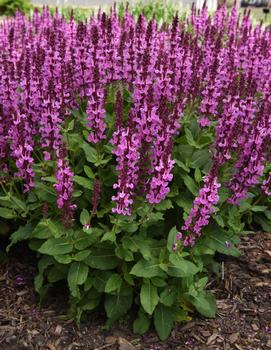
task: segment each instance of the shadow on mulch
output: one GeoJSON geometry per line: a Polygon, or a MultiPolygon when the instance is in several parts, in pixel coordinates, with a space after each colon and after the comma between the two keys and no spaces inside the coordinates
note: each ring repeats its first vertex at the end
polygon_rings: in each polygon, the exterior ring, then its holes
{"type": "Polygon", "coordinates": [[[0,350],[118,350],[134,350],[138,349],[155,350],[206,350],[210,349],[237,350],[271,350],[271,287],[270,283],[271,267],[271,234],[256,233],[242,239],[240,247],[244,253],[241,258],[227,259],[221,262],[223,273],[219,281],[213,279],[209,287],[217,297],[218,311],[216,319],[203,319],[195,314],[192,322],[178,325],[174,328],[170,337],[166,342],[160,342],[153,330],[141,338],[131,333],[131,320],[116,326],[109,332],[103,331],[105,317],[97,312],[90,315],[87,322],[83,323],[79,329],[71,320],[66,319],[65,314],[67,303],[67,297],[63,288],[59,287],[56,294],[51,296],[45,307],[40,307],[38,299],[33,290],[33,280],[35,273],[35,257],[20,246],[14,250],[8,259],[1,263],[0,272],[0,350]]]}

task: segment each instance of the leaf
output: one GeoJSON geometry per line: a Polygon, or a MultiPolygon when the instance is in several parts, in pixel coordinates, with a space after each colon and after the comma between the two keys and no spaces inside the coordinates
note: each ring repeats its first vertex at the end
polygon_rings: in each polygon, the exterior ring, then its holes
{"type": "Polygon", "coordinates": [[[140,259],[133,267],[130,273],[137,276],[138,277],[150,278],[158,276],[162,276],[163,278],[163,272],[159,266],[159,263],[151,261],[147,261],[143,259],[140,259]]]}
{"type": "Polygon", "coordinates": [[[185,184],[185,185],[191,193],[195,196],[199,195],[198,194],[198,187],[193,179],[188,175],[183,175],[183,180],[185,184]]]}
{"type": "Polygon", "coordinates": [[[251,210],[254,212],[265,212],[267,210],[267,206],[266,206],[255,205],[251,207],[251,210]]]}
{"type": "Polygon", "coordinates": [[[91,254],[85,261],[86,264],[93,268],[94,268],[102,270],[108,270],[113,269],[118,266],[119,262],[119,260],[116,256],[114,250],[110,248],[109,249],[97,248],[91,254]]]}
{"type": "Polygon", "coordinates": [[[10,248],[15,244],[20,241],[25,240],[27,240],[32,237],[33,226],[29,223],[24,226],[20,226],[19,229],[12,233],[10,237],[11,243],[7,246],[6,251],[9,252],[10,248]]]}
{"type": "Polygon", "coordinates": [[[191,159],[191,157],[194,151],[194,147],[191,146],[187,144],[181,144],[176,147],[177,151],[177,155],[180,157],[184,164],[185,163],[186,165],[186,161],[191,159]]]}
{"type": "Polygon", "coordinates": [[[107,271],[96,270],[93,275],[93,285],[96,290],[101,293],[104,292],[105,286],[108,280],[112,274],[111,272],[107,271]]]}
{"type": "Polygon", "coordinates": [[[106,295],[104,305],[107,316],[109,319],[107,323],[108,326],[112,325],[113,321],[114,322],[127,313],[127,312],[130,308],[132,304],[133,299],[133,295],[131,294],[130,294],[126,296],[122,296],[119,294],[115,295],[106,295]]]}
{"type": "Polygon", "coordinates": [[[194,147],[198,148],[198,146],[194,139],[192,134],[190,130],[187,128],[185,128],[185,133],[188,144],[194,147]]]}
{"type": "Polygon", "coordinates": [[[40,253],[50,255],[61,255],[69,253],[73,250],[73,245],[68,241],[64,238],[52,238],[50,239],[49,239],[45,242],[42,245],[38,250],[40,253]]]}
{"type": "Polygon", "coordinates": [[[166,340],[169,336],[170,335],[175,317],[175,310],[172,308],[167,307],[161,304],[159,304],[156,308],[154,314],[154,325],[159,337],[162,341],[166,340]]]}
{"type": "Polygon", "coordinates": [[[168,235],[167,244],[167,248],[170,253],[173,251],[173,246],[176,240],[176,236],[178,232],[178,229],[177,231],[176,226],[174,226],[170,231],[168,235]]]}
{"type": "Polygon", "coordinates": [[[150,326],[150,320],[144,312],[140,310],[138,314],[138,318],[134,320],[133,325],[133,332],[137,334],[142,335],[147,332],[150,326]]]}
{"type": "Polygon", "coordinates": [[[89,143],[83,142],[83,145],[82,143],[81,147],[84,151],[86,158],[88,162],[93,163],[97,162],[98,158],[98,155],[96,149],[88,144],[89,143]]]}
{"type": "Polygon", "coordinates": [[[169,255],[169,259],[170,263],[168,267],[168,273],[170,276],[177,277],[186,277],[194,275],[199,271],[198,267],[193,263],[189,261],[177,256],[178,255],[173,253],[169,255]]]}
{"type": "Polygon", "coordinates": [[[15,204],[14,208],[18,211],[21,212],[19,211],[27,212],[27,207],[24,201],[20,200],[20,199],[13,195],[12,197],[11,195],[11,199],[14,204],[15,202],[15,204]]]}
{"type": "Polygon", "coordinates": [[[144,309],[148,314],[152,315],[153,312],[155,308],[159,301],[159,297],[157,291],[157,287],[153,286],[149,280],[145,280],[141,288],[140,294],[140,298],[141,304],[144,309]]]}
{"type": "Polygon", "coordinates": [[[167,284],[168,283],[164,280],[160,278],[156,277],[155,277],[151,279],[151,281],[154,286],[161,287],[165,287],[167,284]]]}
{"type": "Polygon", "coordinates": [[[167,199],[165,200],[164,200],[155,206],[155,209],[159,211],[163,211],[173,208],[173,206],[171,200],[167,199]]]}
{"type": "Polygon", "coordinates": [[[186,213],[189,213],[193,205],[193,199],[188,196],[184,193],[183,193],[178,197],[175,199],[176,203],[179,207],[183,208],[186,213]]]}
{"type": "Polygon", "coordinates": [[[203,290],[205,287],[208,281],[208,277],[204,277],[200,279],[195,283],[195,285],[197,290],[203,290]]]}
{"type": "Polygon", "coordinates": [[[259,215],[261,214],[255,214],[254,217],[255,221],[259,224],[261,225],[262,229],[266,232],[271,232],[271,222],[270,220],[265,218],[266,217],[259,215]]]}
{"type": "Polygon", "coordinates": [[[90,222],[90,217],[89,212],[85,209],[83,209],[80,215],[80,223],[83,225],[89,224],[90,222]]]}
{"type": "Polygon", "coordinates": [[[194,177],[196,182],[199,183],[200,183],[202,179],[202,175],[200,169],[198,168],[195,169],[194,177]]]}
{"type": "Polygon", "coordinates": [[[54,283],[60,280],[61,280],[65,279],[66,275],[66,274],[61,271],[54,266],[52,266],[49,270],[48,274],[47,275],[47,279],[49,283],[54,283]]]}
{"type": "Polygon", "coordinates": [[[181,161],[177,159],[174,159],[174,161],[178,167],[182,168],[183,170],[189,173],[190,171],[190,169],[181,161]]]}
{"type": "Polygon", "coordinates": [[[89,166],[85,165],[84,167],[84,171],[87,176],[91,179],[94,179],[95,177],[95,176],[92,170],[89,166]]]}
{"type": "Polygon", "coordinates": [[[98,293],[95,289],[91,289],[88,293],[86,297],[79,303],[79,307],[83,309],[81,310],[85,310],[89,311],[94,309],[99,305],[101,297],[100,293],[98,293]]]}
{"type": "Polygon", "coordinates": [[[114,291],[119,289],[122,283],[122,280],[119,274],[115,273],[116,274],[111,275],[107,282],[105,286],[105,291],[106,293],[110,293],[114,291]]]}
{"type": "Polygon", "coordinates": [[[198,312],[205,317],[214,318],[217,310],[216,303],[214,296],[209,292],[203,291],[199,293],[198,292],[197,296],[188,296],[188,300],[193,304],[198,312]]]}
{"type": "Polygon", "coordinates": [[[45,176],[47,177],[42,177],[42,180],[45,181],[55,184],[53,183],[56,183],[56,177],[52,176],[45,176]]]}
{"type": "Polygon", "coordinates": [[[176,299],[176,291],[175,286],[167,286],[163,291],[160,296],[160,302],[166,306],[171,306],[175,303],[176,299]]]}
{"type": "Polygon", "coordinates": [[[17,215],[14,211],[14,210],[3,207],[0,207],[0,217],[7,219],[11,219],[16,217],[17,215]]]}
{"type": "Polygon", "coordinates": [[[79,185],[87,189],[91,189],[93,188],[93,184],[90,180],[90,179],[80,176],[76,175],[74,177],[74,182],[75,182],[79,185]]]}
{"type": "Polygon", "coordinates": [[[89,267],[85,264],[81,262],[73,262],[70,266],[67,278],[68,284],[70,289],[73,296],[77,296],[77,286],[80,285],[84,284],[87,279],[88,275],[89,267]]]}
{"type": "Polygon", "coordinates": [[[130,262],[128,261],[133,261],[134,259],[133,253],[130,251],[123,248],[125,247],[121,246],[118,246],[115,250],[116,255],[121,259],[123,259],[125,261],[130,262]]]}
{"type": "Polygon", "coordinates": [[[78,252],[73,255],[72,259],[76,261],[82,261],[86,259],[90,254],[91,253],[89,249],[87,250],[83,250],[78,252]]]}
{"type": "Polygon", "coordinates": [[[39,293],[43,285],[44,278],[43,276],[44,272],[47,268],[49,266],[54,264],[54,261],[52,257],[50,256],[44,255],[46,256],[42,256],[38,263],[38,268],[39,272],[36,276],[34,280],[34,282],[35,290],[39,293]]]}
{"type": "Polygon", "coordinates": [[[240,252],[236,247],[232,246],[231,246],[227,243],[231,243],[231,240],[226,232],[219,228],[216,228],[214,234],[212,229],[212,231],[211,232],[211,227],[205,230],[209,233],[208,234],[206,238],[202,241],[202,244],[207,248],[209,248],[215,251],[217,251],[223,254],[228,255],[236,256],[236,257],[240,256],[240,252]]]}
{"type": "Polygon", "coordinates": [[[209,152],[207,148],[203,148],[205,149],[196,150],[193,154],[191,160],[191,167],[194,168],[198,168],[202,169],[208,162],[210,160],[210,156],[209,152]]]}
{"type": "Polygon", "coordinates": [[[54,255],[54,259],[61,264],[70,264],[72,262],[72,258],[71,256],[67,254],[68,255],[54,255]]]}
{"type": "Polygon", "coordinates": [[[47,239],[52,237],[52,233],[48,226],[48,219],[42,219],[36,226],[33,231],[32,236],[33,237],[41,239],[47,239]]]}

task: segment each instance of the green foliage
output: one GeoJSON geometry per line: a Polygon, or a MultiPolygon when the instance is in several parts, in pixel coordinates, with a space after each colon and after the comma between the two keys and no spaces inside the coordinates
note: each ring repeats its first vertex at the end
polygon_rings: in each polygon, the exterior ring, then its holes
{"type": "Polygon", "coordinates": [[[13,15],[17,12],[15,11],[19,11],[23,13],[28,13],[32,7],[32,4],[27,0],[0,0],[0,15],[12,16],[13,15]]]}
{"type": "MultiPolygon", "coordinates": [[[[160,23],[164,22],[168,23],[172,21],[178,9],[172,1],[166,1],[157,0],[153,1],[136,1],[130,10],[137,18],[140,14],[144,14],[148,20],[152,19],[153,17],[160,23]]],[[[125,2],[121,2],[118,6],[118,11],[122,17],[123,16],[127,5],[125,2]]]]}
{"type": "MultiPolygon", "coordinates": [[[[133,304],[138,311],[137,316],[133,323],[134,332],[140,334],[145,333],[153,322],[159,337],[163,340],[167,338],[175,322],[183,322],[189,319],[188,310],[195,310],[206,317],[215,317],[216,307],[214,298],[206,289],[208,268],[215,270],[216,265],[213,258],[216,252],[236,256],[240,254],[235,246],[244,231],[255,227],[271,231],[271,222],[270,199],[262,197],[260,189],[256,188],[250,193],[249,198],[241,203],[240,208],[227,205],[228,192],[221,188],[219,205],[209,225],[198,240],[194,248],[184,248],[176,254],[172,250],[176,236],[185,219],[202,184],[202,177],[208,173],[210,165],[210,147],[213,141],[214,127],[200,129],[194,116],[186,112],[180,134],[175,140],[174,153],[175,164],[173,180],[168,198],[154,207],[143,201],[136,203],[133,213],[130,217],[118,216],[111,211],[113,205],[111,199],[113,192],[112,185],[116,182],[115,159],[111,154],[112,146],[102,143],[95,147],[85,143],[83,136],[89,131],[80,121],[84,118],[84,106],[73,112],[63,132],[70,154],[71,166],[75,173],[73,201],[77,207],[76,215],[72,226],[67,230],[61,222],[61,214],[56,206],[56,194],[52,185],[56,180],[53,174],[56,164],[52,161],[36,165],[36,186],[28,195],[24,195],[19,191],[20,183],[13,180],[0,190],[0,214],[3,225],[12,222],[17,228],[10,237],[11,242],[8,249],[21,240],[27,240],[31,249],[36,251],[39,258],[38,273],[35,279],[35,287],[41,298],[45,297],[48,290],[57,280],[67,281],[66,285],[70,292],[70,309],[77,322],[88,312],[98,307],[104,307],[108,318],[107,327],[127,314],[133,304]],[[91,198],[93,193],[93,185],[96,178],[101,179],[102,187],[97,213],[92,212],[91,198]],[[42,208],[45,202],[48,206],[48,214],[44,216],[42,208]]],[[[108,92],[107,101],[114,101],[116,89],[108,92]]],[[[112,112],[108,112],[107,123],[112,123],[112,112]]],[[[129,104],[129,95],[124,103],[129,104]]],[[[226,175],[229,170],[224,169],[226,175]]]]}

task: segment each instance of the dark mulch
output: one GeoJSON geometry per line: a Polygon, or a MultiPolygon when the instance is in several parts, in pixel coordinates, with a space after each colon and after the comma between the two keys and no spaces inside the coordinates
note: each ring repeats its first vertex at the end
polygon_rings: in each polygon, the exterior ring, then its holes
{"type": "Polygon", "coordinates": [[[108,332],[103,331],[104,316],[94,312],[79,330],[73,322],[65,318],[66,295],[62,295],[61,288],[55,296],[51,296],[50,303],[45,307],[39,307],[38,299],[33,290],[34,264],[30,262],[33,257],[16,252],[0,267],[0,350],[100,350],[107,349],[134,350],[138,349],[159,350],[173,349],[180,350],[205,350],[209,349],[238,350],[266,350],[271,349],[271,289],[270,281],[271,269],[271,234],[257,233],[243,238],[240,247],[244,253],[241,258],[222,261],[222,276],[218,279],[211,281],[210,288],[216,295],[218,302],[218,313],[216,319],[207,320],[193,314],[193,320],[189,323],[176,326],[170,338],[164,343],[160,342],[153,331],[142,337],[134,336],[130,330],[130,321],[121,323],[108,332]]]}

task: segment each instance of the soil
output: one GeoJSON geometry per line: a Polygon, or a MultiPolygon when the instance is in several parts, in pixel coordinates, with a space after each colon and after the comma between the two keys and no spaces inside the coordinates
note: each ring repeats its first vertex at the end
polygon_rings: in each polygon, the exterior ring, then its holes
{"type": "Polygon", "coordinates": [[[35,258],[28,253],[24,255],[15,251],[0,267],[0,350],[135,350],[139,349],[154,350],[206,350],[210,349],[237,350],[271,350],[271,286],[270,282],[271,268],[271,234],[256,233],[242,238],[240,247],[244,254],[239,258],[218,257],[222,268],[222,275],[218,278],[214,276],[209,285],[209,289],[213,291],[217,299],[218,313],[216,319],[205,319],[195,314],[191,315],[193,320],[185,324],[178,324],[173,330],[169,339],[165,342],[159,341],[153,329],[141,337],[133,335],[131,331],[131,323],[130,319],[117,325],[109,331],[104,331],[105,316],[101,311],[91,314],[86,322],[79,328],[65,316],[67,305],[67,298],[59,288],[55,295],[51,297],[47,305],[41,307],[33,288],[33,280],[35,273],[35,258]]]}

